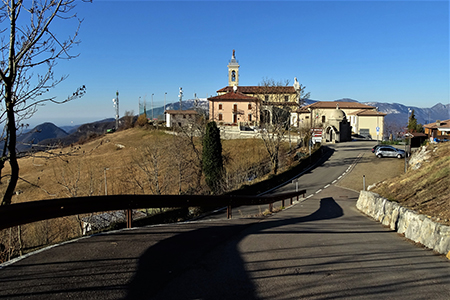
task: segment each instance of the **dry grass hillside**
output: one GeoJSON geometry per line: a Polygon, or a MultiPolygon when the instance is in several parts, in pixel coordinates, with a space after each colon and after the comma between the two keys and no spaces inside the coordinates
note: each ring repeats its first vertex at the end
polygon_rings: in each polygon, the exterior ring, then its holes
{"type": "MultiPolygon", "coordinates": [[[[67,197],[101,195],[105,195],[105,179],[108,194],[174,194],[192,192],[200,187],[194,186],[193,179],[196,175],[196,155],[187,139],[160,131],[137,128],[130,129],[102,136],[88,142],[56,150],[51,153],[37,153],[32,156],[20,159],[20,177],[13,203],[38,200],[67,197]],[[155,186],[159,184],[159,192],[155,186]]],[[[237,188],[250,177],[258,177],[268,169],[262,170],[268,164],[268,155],[260,139],[244,139],[240,140],[223,140],[223,151],[227,173],[227,189],[237,188]]],[[[194,138],[194,145],[197,149],[201,148],[199,139],[194,138]]],[[[0,187],[0,194],[7,186],[3,183],[0,187]]],[[[7,166],[2,174],[9,174],[7,166]]],[[[200,188],[205,188],[203,182],[200,188]]],[[[282,160],[282,165],[287,162],[282,160]]]]}
{"type": "MultiPolygon", "coordinates": [[[[194,136],[174,135],[163,131],[140,128],[133,128],[97,137],[92,140],[50,152],[41,152],[19,159],[20,177],[12,203],[58,198],[120,194],[208,194],[209,190],[200,172],[199,163],[200,139],[194,136]]],[[[0,231],[0,263],[24,252],[33,250],[44,245],[55,243],[79,236],[82,232],[82,218],[87,215],[81,215],[42,221],[0,231]]],[[[226,140],[222,142],[226,176],[223,188],[224,192],[236,189],[250,181],[255,182],[266,179],[271,168],[268,156],[261,139],[243,139],[241,140],[226,140]]],[[[292,160],[288,160],[286,154],[289,146],[283,145],[280,160],[280,170],[285,169],[292,160]]],[[[6,190],[7,175],[0,187],[0,195],[6,190]]],[[[10,172],[6,165],[2,175],[6,175],[10,172]]],[[[157,211],[145,210],[151,214],[157,211]]]]}
{"type": "Polygon", "coordinates": [[[428,216],[434,220],[450,226],[450,143],[442,143],[440,144],[432,144],[418,150],[411,159],[411,164],[407,173],[376,185],[372,190],[373,191],[392,201],[395,201],[406,207],[428,216]]]}

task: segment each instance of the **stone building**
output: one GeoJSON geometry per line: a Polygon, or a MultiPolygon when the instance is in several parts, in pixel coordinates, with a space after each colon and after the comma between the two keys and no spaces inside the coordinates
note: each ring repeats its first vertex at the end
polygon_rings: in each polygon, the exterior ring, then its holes
{"type": "Polygon", "coordinates": [[[334,101],[319,101],[296,110],[291,113],[291,125],[300,128],[323,128],[325,135],[327,126],[338,116],[336,109],[341,110],[345,117],[342,120],[348,123],[351,127],[351,133],[359,135],[368,138],[382,140],[384,129],[384,118],[386,114],[378,111],[375,107],[356,102],[334,101]]]}
{"type": "Polygon", "coordinates": [[[163,113],[165,113],[166,127],[178,127],[176,126],[182,127],[193,123],[195,120],[198,114],[195,110],[167,110],[163,113]]]}

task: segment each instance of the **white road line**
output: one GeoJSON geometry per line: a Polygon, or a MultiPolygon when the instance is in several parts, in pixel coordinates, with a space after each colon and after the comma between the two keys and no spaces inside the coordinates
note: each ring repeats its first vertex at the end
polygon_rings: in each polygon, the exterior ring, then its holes
{"type": "Polygon", "coordinates": [[[330,185],[331,184],[329,184],[325,186],[324,189],[328,188],[330,185]]]}
{"type": "Polygon", "coordinates": [[[337,180],[335,180],[331,183],[333,184],[337,182],[337,180]]]}
{"type": "Polygon", "coordinates": [[[342,175],[338,177],[338,180],[342,178],[342,175]]]}
{"type": "Polygon", "coordinates": [[[323,190],[321,189],[319,189],[319,190],[315,192],[315,194],[319,193],[323,190]]]}
{"type": "Polygon", "coordinates": [[[307,199],[313,196],[313,194],[312,194],[308,196],[305,198],[307,199]]]}

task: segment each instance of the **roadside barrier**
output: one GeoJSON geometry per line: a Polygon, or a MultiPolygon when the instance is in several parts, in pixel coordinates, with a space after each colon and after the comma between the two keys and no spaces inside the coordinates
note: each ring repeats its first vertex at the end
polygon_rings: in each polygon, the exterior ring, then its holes
{"type": "Polygon", "coordinates": [[[227,218],[232,218],[232,208],[244,205],[256,205],[269,204],[269,211],[272,212],[274,202],[281,201],[284,208],[285,200],[290,199],[291,206],[294,198],[298,199],[301,194],[304,198],[307,190],[303,190],[294,192],[255,196],[227,195],[220,195],[216,196],[208,195],[117,195],[82,197],[53,199],[18,203],[4,206],[0,206],[0,230],[33,222],[73,215],[107,211],[125,210],[127,218],[127,228],[131,228],[132,224],[132,209],[153,208],[199,207],[227,207],[227,218]]]}

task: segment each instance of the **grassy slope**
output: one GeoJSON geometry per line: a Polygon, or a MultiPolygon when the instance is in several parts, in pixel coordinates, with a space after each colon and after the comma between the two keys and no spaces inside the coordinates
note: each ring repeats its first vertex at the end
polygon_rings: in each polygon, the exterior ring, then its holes
{"type": "MultiPolygon", "coordinates": [[[[94,195],[104,195],[104,179],[106,174],[109,194],[127,194],[140,193],[140,191],[130,183],[130,166],[135,165],[135,160],[140,157],[145,147],[157,144],[162,146],[168,161],[173,158],[173,151],[183,151],[174,142],[173,135],[158,131],[154,131],[137,128],[134,128],[99,137],[82,145],[55,150],[55,154],[64,154],[59,157],[40,152],[31,157],[21,158],[19,162],[21,179],[15,189],[21,193],[13,198],[13,202],[20,202],[65,197],[70,197],[71,193],[58,182],[77,189],[77,196],[86,196],[88,190],[92,190],[89,185],[94,186],[94,195]],[[80,180],[75,182],[78,175],[80,180]]],[[[225,166],[229,174],[241,173],[245,175],[249,166],[258,166],[261,162],[268,163],[268,155],[260,139],[223,140],[223,153],[225,157],[225,166]]],[[[6,189],[6,179],[3,179],[4,184],[0,185],[0,194],[6,189]]],[[[2,175],[8,174],[9,170],[7,165],[2,175]]],[[[170,194],[175,194],[179,191],[175,187],[174,191],[169,191],[170,194]]],[[[285,163],[283,159],[281,163],[285,163]]]]}
{"type": "MultiPolygon", "coordinates": [[[[134,128],[99,137],[82,145],[55,150],[53,156],[46,153],[37,153],[33,156],[19,159],[21,179],[16,188],[18,194],[13,197],[13,203],[57,198],[70,197],[72,192],[80,196],[87,196],[90,190],[93,195],[105,195],[105,173],[107,178],[108,194],[137,194],[143,192],[134,183],[138,180],[147,184],[149,179],[136,168],[132,169],[136,164],[136,159],[141,159],[146,148],[156,146],[163,150],[164,158],[161,162],[166,163],[174,158],[174,151],[185,153],[181,145],[175,140],[173,135],[158,131],[134,128]]],[[[28,224],[21,226],[21,235],[23,248],[28,251],[45,244],[58,242],[78,236],[80,231],[77,219],[73,216],[28,224]]],[[[241,179],[248,179],[246,169],[250,166],[258,165],[269,159],[261,139],[223,140],[223,151],[226,158],[226,170],[232,174],[242,174],[241,179]]],[[[165,191],[170,194],[175,194],[179,191],[173,176],[167,180],[169,188],[165,191]]],[[[9,245],[10,241],[10,234],[8,230],[0,231],[0,244],[9,245]]],[[[7,176],[0,186],[0,195],[6,188],[7,176]]],[[[13,241],[14,246],[13,255],[17,255],[18,241],[13,241]]],[[[5,260],[6,252],[0,250],[0,262],[5,260]]],[[[3,175],[7,175],[9,170],[7,165],[3,171],[3,175]]],[[[17,228],[14,228],[13,236],[17,239],[17,228]]],[[[144,192],[148,194],[152,192],[147,188],[144,192]]],[[[260,181],[262,177],[255,180],[260,181]]],[[[232,180],[237,181],[233,176],[232,180]]]]}
{"type": "Polygon", "coordinates": [[[424,214],[439,222],[450,225],[450,149],[450,142],[436,145],[429,145],[430,155],[429,159],[417,170],[410,170],[405,174],[393,178],[378,185],[372,190],[386,198],[399,203],[403,206],[410,208],[422,214],[424,214]]]}

